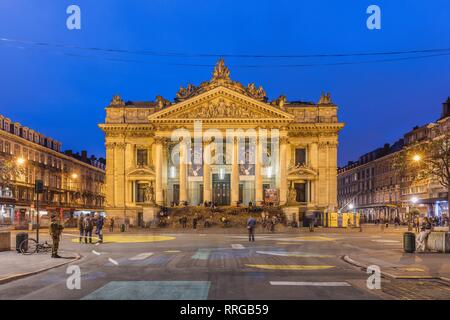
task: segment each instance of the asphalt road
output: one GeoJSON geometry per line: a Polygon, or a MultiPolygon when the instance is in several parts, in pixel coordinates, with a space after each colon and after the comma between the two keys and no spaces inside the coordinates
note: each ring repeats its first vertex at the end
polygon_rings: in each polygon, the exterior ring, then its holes
{"type": "MultiPolygon", "coordinates": [[[[379,235],[367,233],[335,233],[307,232],[279,234],[256,234],[256,242],[250,243],[245,234],[202,234],[200,229],[196,234],[168,233],[117,234],[105,239],[108,243],[97,245],[76,243],[77,239],[69,234],[64,235],[61,247],[66,250],[79,252],[84,258],[74,263],[0,286],[0,299],[199,299],[283,299],[396,299],[395,293],[389,294],[382,290],[368,289],[366,283],[368,274],[342,260],[342,256],[360,250],[401,249],[401,233],[379,235]],[[81,273],[80,289],[69,289],[67,285],[68,277],[67,268],[74,265],[79,266],[81,273]]],[[[394,284],[387,280],[382,280],[392,288],[394,284]]],[[[70,284],[76,283],[70,278],[70,284]]]]}

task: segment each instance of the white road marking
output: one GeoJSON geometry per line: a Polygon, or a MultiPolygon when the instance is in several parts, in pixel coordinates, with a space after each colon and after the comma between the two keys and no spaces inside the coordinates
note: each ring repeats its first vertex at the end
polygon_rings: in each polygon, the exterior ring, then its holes
{"type": "Polygon", "coordinates": [[[92,250],[92,254],[93,253],[97,255],[101,255],[101,253],[94,250],[92,250]]]}
{"type": "Polygon", "coordinates": [[[272,285],[287,286],[315,286],[336,287],[346,287],[351,286],[349,283],[345,282],[299,282],[279,281],[270,281],[271,286],[272,285]]]}
{"type": "Polygon", "coordinates": [[[119,263],[113,259],[111,258],[109,258],[108,261],[115,265],[119,265],[119,263]]]}
{"type": "Polygon", "coordinates": [[[245,249],[245,247],[241,244],[231,244],[232,248],[235,249],[245,249]]]}
{"type": "Polygon", "coordinates": [[[132,257],[128,259],[132,261],[139,260],[144,260],[153,255],[153,253],[143,253],[139,254],[133,257],[132,257]]]}
{"type": "Polygon", "coordinates": [[[323,255],[312,253],[292,252],[287,252],[267,251],[256,251],[257,254],[261,254],[278,256],[295,257],[314,258],[322,258],[333,257],[330,255],[323,255]]]}
{"type": "Polygon", "coordinates": [[[372,240],[373,242],[388,243],[398,243],[401,241],[393,240],[384,239],[381,239],[377,240],[372,240]]]}

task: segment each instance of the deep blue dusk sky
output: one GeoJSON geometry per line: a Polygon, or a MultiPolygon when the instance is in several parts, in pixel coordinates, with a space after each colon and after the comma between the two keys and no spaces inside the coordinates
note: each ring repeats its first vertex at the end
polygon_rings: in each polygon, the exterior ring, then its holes
{"type": "MultiPolygon", "coordinates": [[[[260,54],[271,55],[363,52],[450,48],[450,4],[448,0],[398,0],[230,1],[182,1],[166,0],[138,1],[92,0],[50,1],[0,0],[0,38],[115,49],[224,54],[260,54]],[[382,12],[382,29],[371,31],[366,28],[366,8],[372,4],[380,5],[382,12]],[[81,7],[82,30],[66,29],[66,9],[72,3],[81,7]]],[[[115,54],[50,47],[41,47],[0,42],[0,113],[62,142],[64,149],[86,150],[97,155],[104,155],[103,135],[96,125],[104,120],[104,109],[113,94],[120,93],[125,100],[152,100],[159,94],[172,100],[180,86],[210,79],[212,67],[175,66],[175,63],[214,64],[216,58],[178,58],[115,54]],[[135,61],[112,61],[110,58],[135,61]]],[[[347,124],[340,136],[339,160],[341,164],[388,142],[393,142],[414,126],[436,120],[440,116],[441,104],[450,94],[450,55],[423,59],[367,64],[286,68],[243,68],[235,65],[256,64],[292,64],[354,61],[359,58],[321,59],[226,59],[232,78],[246,84],[250,82],[263,85],[271,100],[284,93],[289,100],[317,101],[322,91],[331,91],[334,102],[339,105],[339,117],[347,124]]]]}

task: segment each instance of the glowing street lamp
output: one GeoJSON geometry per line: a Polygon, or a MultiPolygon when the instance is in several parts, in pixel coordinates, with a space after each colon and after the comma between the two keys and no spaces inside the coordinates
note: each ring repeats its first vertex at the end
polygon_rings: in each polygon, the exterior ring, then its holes
{"type": "Polygon", "coordinates": [[[412,159],[413,159],[413,161],[417,162],[421,161],[422,157],[418,154],[415,154],[412,159]]]}
{"type": "Polygon", "coordinates": [[[19,157],[19,159],[18,157],[16,161],[17,165],[18,165],[20,166],[24,164],[26,160],[22,157],[19,157]]]}
{"type": "Polygon", "coordinates": [[[79,176],[75,173],[74,173],[71,175],[72,179],[77,179],[78,177],[79,176]]]}
{"type": "Polygon", "coordinates": [[[418,202],[418,198],[414,196],[414,197],[411,198],[411,202],[414,204],[416,204],[418,202]]]}
{"type": "Polygon", "coordinates": [[[349,204],[349,206],[348,206],[350,210],[353,210],[354,208],[354,204],[349,204]]]}

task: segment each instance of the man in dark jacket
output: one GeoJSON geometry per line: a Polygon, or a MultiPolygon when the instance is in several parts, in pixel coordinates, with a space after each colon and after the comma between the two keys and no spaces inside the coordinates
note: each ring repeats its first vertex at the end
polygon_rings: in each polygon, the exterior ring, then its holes
{"type": "Polygon", "coordinates": [[[99,214],[99,215],[96,222],[96,233],[98,236],[99,237],[99,241],[97,242],[102,243],[103,241],[103,233],[102,231],[104,223],[104,219],[102,215],[99,214]]]}
{"type": "Polygon", "coordinates": [[[255,241],[254,232],[256,225],[256,219],[252,217],[250,217],[247,222],[247,226],[249,237],[249,241],[253,242],[255,241]]]}
{"type": "Polygon", "coordinates": [[[52,238],[52,253],[51,257],[54,258],[62,258],[58,255],[58,251],[60,239],[61,234],[64,227],[58,222],[56,214],[52,214],[51,219],[51,223],[49,228],[49,232],[52,238]]]}
{"type": "Polygon", "coordinates": [[[81,213],[78,221],[79,235],[80,235],[79,239],[79,243],[82,243],[82,240],[85,235],[84,230],[84,217],[81,213]]]}
{"type": "Polygon", "coordinates": [[[92,243],[92,233],[94,224],[93,219],[90,215],[87,215],[87,216],[84,220],[85,239],[85,243],[88,243],[88,237],[89,239],[89,243],[92,243]]]}

